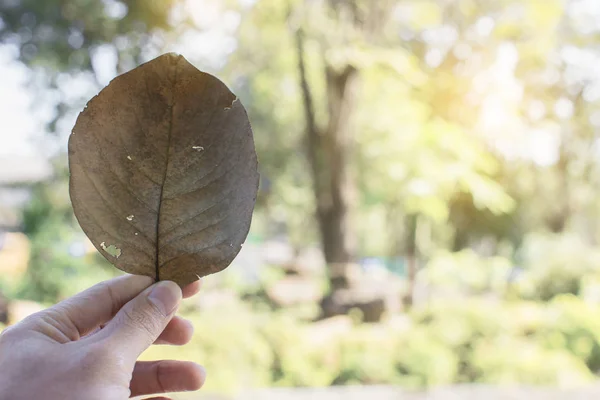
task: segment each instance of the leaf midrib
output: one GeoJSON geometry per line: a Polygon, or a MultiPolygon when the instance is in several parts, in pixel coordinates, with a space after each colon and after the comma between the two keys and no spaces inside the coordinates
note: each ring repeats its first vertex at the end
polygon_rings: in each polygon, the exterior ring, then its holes
{"type": "Polygon", "coordinates": [[[174,77],[172,85],[172,94],[170,108],[169,123],[167,139],[166,154],[166,160],[163,177],[160,189],[160,192],[158,210],[156,220],[156,240],[155,263],[155,277],[156,281],[160,281],[160,272],[159,253],[160,251],[159,238],[161,214],[163,201],[164,189],[168,173],[171,150],[171,143],[174,111],[175,101],[175,97],[178,71],[179,59],[177,59],[175,66],[174,77]]]}

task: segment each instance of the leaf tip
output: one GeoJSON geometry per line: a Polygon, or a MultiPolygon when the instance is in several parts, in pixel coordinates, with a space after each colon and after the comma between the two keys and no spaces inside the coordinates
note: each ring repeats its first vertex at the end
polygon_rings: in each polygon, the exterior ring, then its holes
{"type": "Polygon", "coordinates": [[[166,59],[169,63],[176,64],[181,60],[185,58],[182,55],[175,52],[170,52],[165,54],[161,57],[167,58],[166,59]]]}

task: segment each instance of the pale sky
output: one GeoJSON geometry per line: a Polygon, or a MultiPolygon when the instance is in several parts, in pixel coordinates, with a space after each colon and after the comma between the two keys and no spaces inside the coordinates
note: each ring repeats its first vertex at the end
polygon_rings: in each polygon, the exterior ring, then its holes
{"type": "Polygon", "coordinates": [[[11,155],[31,155],[36,153],[32,142],[44,131],[44,126],[39,117],[32,116],[33,94],[24,87],[29,79],[28,69],[21,64],[14,62],[15,49],[9,46],[0,46],[0,156],[11,155]]]}

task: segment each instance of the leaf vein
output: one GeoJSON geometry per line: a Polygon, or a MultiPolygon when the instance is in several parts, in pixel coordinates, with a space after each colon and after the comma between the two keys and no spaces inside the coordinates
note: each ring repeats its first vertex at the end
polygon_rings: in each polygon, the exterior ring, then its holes
{"type": "MultiPolygon", "coordinates": [[[[141,235],[146,239],[150,245],[153,245],[151,239],[146,235],[137,227],[130,221],[125,218],[110,206],[109,207],[110,202],[105,198],[103,194],[99,189],[94,181],[90,176],[85,168],[85,164],[83,169],[82,167],[83,174],[88,180],[99,196],[100,196],[108,210],[116,217],[119,219],[123,218],[123,221],[137,230],[140,231],[141,235]]],[[[125,213],[122,214],[125,215],[125,213]]]]}
{"type": "MultiPolygon", "coordinates": [[[[200,249],[193,252],[193,254],[197,254],[204,251],[221,245],[228,242],[230,238],[226,238],[221,241],[215,244],[206,246],[205,247],[200,249]]],[[[180,253],[179,255],[175,256],[164,262],[160,264],[159,268],[163,268],[165,265],[178,258],[182,256],[180,253]]]]}
{"type": "Polygon", "coordinates": [[[126,245],[136,250],[145,255],[149,257],[149,261],[152,261],[152,256],[142,249],[127,241],[117,234],[109,232],[109,230],[105,228],[93,214],[90,210],[87,204],[81,201],[80,206],[95,223],[99,227],[103,230],[103,233],[123,243],[118,246],[125,247],[122,245],[126,245]]]}
{"type": "Polygon", "coordinates": [[[208,207],[193,215],[188,217],[184,220],[178,224],[172,227],[166,232],[162,236],[166,235],[172,232],[186,223],[196,218],[202,214],[216,206],[229,196],[232,193],[237,189],[237,185],[234,184],[240,179],[236,180],[232,186],[232,189],[223,194],[223,196],[218,199],[212,204],[208,207]]]}

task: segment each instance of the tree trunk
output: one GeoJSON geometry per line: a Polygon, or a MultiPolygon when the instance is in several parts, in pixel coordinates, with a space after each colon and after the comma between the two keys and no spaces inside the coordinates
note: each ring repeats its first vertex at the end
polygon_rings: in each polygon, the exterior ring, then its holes
{"type": "Polygon", "coordinates": [[[329,268],[331,286],[334,291],[348,286],[348,268],[355,262],[356,252],[356,234],[352,220],[352,211],[355,201],[355,186],[351,168],[353,134],[352,129],[351,118],[356,102],[356,93],[358,82],[358,72],[353,66],[347,66],[342,71],[335,70],[330,66],[324,67],[327,87],[327,99],[329,119],[326,129],[320,131],[316,123],[312,96],[307,79],[304,57],[303,31],[299,29],[296,33],[296,40],[300,81],[303,98],[306,127],[307,148],[313,180],[313,186],[316,202],[316,212],[324,255],[329,268]]]}
{"type": "MultiPolygon", "coordinates": [[[[354,274],[356,268],[357,236],[353,221],[353,212],[356,202],[356,190],[352,167],[354,134],[352,119],[357,103],[360,77],[359,70],[349,63],[335,67],[326,63],[323,71],[326,84],[327,122],[321,130],[316,121],[311,88],[307,79],[304,48],[304,34],[301,27],[296,30],[296,45],[300,86],[302,94],[306,126],[306,144],[313,182],[313,187],[316,203],[316,213],[324,256],[329,268],[331,292],[327,299],[336,304],[336,292],[340,293],[352,286],[354,274]]],[[[350,24],[352,29],[360,29],[368,36],[373,38],[382,25],[380,19],[387,16],[383,6],[390,7],[390,1],[384,0],[380,3],[373,3],[366,9],[360,8],[355,0],[328,0],[329,7],[342,23],[350,24]]],[[[345,312],[340,307],[332,306],[337,312],[326,312],[326,306],[322,304],[324,316],[345,312]]]]}
{"type": "Polygon", "coordinates": [[[312,152],[320,152],[327,161],[326,171],[320,171],[324,175],[328,175],[327,189],[318,200],[317,210],[323,237],[323,247],[326,261],[331,265],[340,265],[343,269],[346,265],[355,261],[356,251],[356,240],[352,217],[352,211],[355,201],[355,187],[351,169],[353,133],[351,127],[351,118],[356,101],[356,88],[358,81],[358,75],[356,69],[348,65],[342,72],[338,72],[327,66],[326,71],[329,117],[329,123],[323,139],[322,147],[316,148],[312,152]]]}
{"type": "Polygon", "coordinates": [[[407,289],[404,300],[404,304],[407,309],[413,305],[415,292],[416,281],[416,277],[418,269],[418,255],[417,238],[418,218],[418,214],[412,214],[406,217],[406,236],[405,255],[407,270],[407,289]]]}
{"type": "Polygon", "coordinates": [[[560,183],[561,192],[555,200],[559,205],[558,209],[547,219],[547,224],[551,232],[556,233],[560,233],[564,232],[571,217],[570,194],[569,161],[568,156],[564,150],[562,144],[560,158],[556,167],[557,174],[561,184],[560,183]]]}

